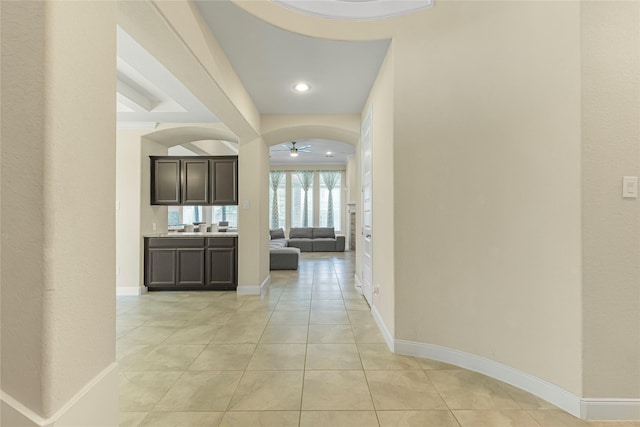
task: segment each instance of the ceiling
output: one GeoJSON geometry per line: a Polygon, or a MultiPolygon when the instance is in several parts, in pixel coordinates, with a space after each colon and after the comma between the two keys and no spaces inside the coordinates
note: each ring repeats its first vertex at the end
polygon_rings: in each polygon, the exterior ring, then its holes
{"type": "Polygon", "coordinates": [[[349,144],[333,141],[321,139],[301,139],[296,141],[296,147],[302,147],[306,145],[312,146],[307,150],[311,153],[303,152],[299,152],[298,157],[290,157],[290,151],[283,145],[291,146],[291,142],[289,142],[271,147],[270,152],[270,163],[273,165],[298,165],[321,164],[345,164],[348,157],[355,153],[355,146],[349,144]],[[327,152],[332,153],[327,156],[327,152]]]}
{"type": "Polygon", "coordinates": [[[158,61],[124,31],[117,27],[117,122],[118,128],[154,128],[159,123],[218,123],[219,119],[214,115],[178,80],[158,61]]]}
{"type": "MultiPolygon", "coordinates": [[[[292,33],[270,25],[246,12],[229,1],[196,0],[196,4],[260,112],[264,114],[352,114],[361,112],[388,49],[390,40],[366,41],[362,42],[323,40],[292,33]],[[307,83],[312,87],[307,93],[298,93],[292,89],[299,80],[307,83]]],[[[117,93],[118,105],[118,128],[153,128],[159,123],[218,123],[219,119],[212,113],[161,64],[122,29],[118,27],[117,93]]],[[[271,147],[271,164],[343,164],[355,151],[353,146],[334,141],[318,139],[298,140],[298,145],[311,145],[312,153],[302,153],[296,158],[289,156],[289,151],[278,151],[282,145],[271,147]],[[327,158],[328,150],[334,154],[327,158]]]]}
{"type": "Polygon", "coordinates": [[[273,26],[246,12],[229,1],[218,1],[196,0],[196,4],[260,112],[264,114],[349,114],[361,112],[388,48],[390,40],[366,41],[341,41],[318,39],[295,34],[273,26]],[[306,93],[296,93],[292,88],[298,81],[306,81],[312,88],[306,93]]]}

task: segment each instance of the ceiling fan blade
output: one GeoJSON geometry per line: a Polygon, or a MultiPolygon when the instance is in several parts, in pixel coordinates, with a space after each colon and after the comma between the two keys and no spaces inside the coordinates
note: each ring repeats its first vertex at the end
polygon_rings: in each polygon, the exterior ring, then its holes
{"type": "Polygon", "coordinates": [[[308,149],[299,149],[296,151],[306,153],[311,153],[312,151],[308,149]]]}
{"type": "Polygon", "coordinates": [[[292,147],[286,144],[281,144],[281,145],[289,150],[293,149],[292,148],[292,147]]]}
{"type": "Polygon", "coordinates": [[[310,148],[312,146],[310,145],[303,145],[305,146],[297,147],[299,150],[304,149],[310,148]]]}

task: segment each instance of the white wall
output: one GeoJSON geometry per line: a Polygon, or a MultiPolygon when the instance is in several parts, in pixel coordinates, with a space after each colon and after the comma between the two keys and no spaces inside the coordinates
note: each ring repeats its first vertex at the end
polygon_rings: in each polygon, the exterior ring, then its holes
{"type": "MultiPolygon", "coordinates": [[[[118,419],[115,353],[115,297],[113,291],[115,280],[115,216],[114,212],[115,152],[115,4],[75,2],[3,2],[2,7],[2,260],[2,377],[3,409],[10,405],[9,417],[17,412],[42,425],[63,424],[72,419],[79,425],[115,425],[118,419]],[[100,400],[100,405],[88,409],[84,402],[100,400]]],[[[10,425],[4,410],[2,424],[10,425]]]]}

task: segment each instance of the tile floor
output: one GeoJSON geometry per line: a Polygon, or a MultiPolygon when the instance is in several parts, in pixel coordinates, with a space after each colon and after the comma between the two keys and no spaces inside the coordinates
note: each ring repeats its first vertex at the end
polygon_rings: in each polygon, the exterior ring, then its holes
{"type": "Polygon", "coordinates": [[[233,292],[179,292],[151,293],[138,297],[117,297],[117,356],[120,366],[120,426],[188,427],[221,426],[294,426],[369,427],[376,426],[491,427],[514,426],[519,427],[640,426],[640,423],[601,423],[581,421],[527,393],[481,375],[439,362],[390,354],[363,298],[354,290],[352,254],[304,254],[298,271],[274,271],[270,288],[266,296],[238,296],[233,292]]]}

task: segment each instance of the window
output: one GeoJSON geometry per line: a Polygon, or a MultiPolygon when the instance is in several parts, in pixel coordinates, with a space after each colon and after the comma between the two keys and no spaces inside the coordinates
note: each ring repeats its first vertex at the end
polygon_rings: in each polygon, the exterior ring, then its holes
{"type": "Polygon", "coordinates": [[[270,219],[269,223],[271,229],[286,228],[286,191],[287,173],[283,171],[272,171],[270,174],[269,205],[270,209],[270,219]]]}
{"type": "Polygon", "coordinates": [[[229,227],[233,228],[237,228],[238,220],[238,206],[168,206],[168,226],[174,226],[188,224],[192,224],[196,222],[218,223],[221,221],[225,221],[229,222],[229,227]]]}
{"type": "Polygon", "coordinates": [[[230,228],[237,228],[238,220],[238,207],[234,205],[228,206],[213,206],[212,217],[212,223],[218,223],[222,221],[227,221],[230,228]]]}
{"type": "Polygon", "coordinates": [[[180,224],[181,224],[180,217],[180,207],[178,206],[168,206],[168,225],[171,226],[176,226],[180,224]]]}
{"type": "Polygon", "coordinates": [[[183,206],[183,224],[192,224],[198,222],[204,222],[203,207],[201,206],[183,206]]]}
{"type": "Polygon", "coordinates": [[[319,227],[335,227],[336,230],[341,230],[342,207],[341,198],[341,171],[322,171],[320,174],[320,179],[319,183],[320,191],[319,222],[319,227]]]}
{"type": "Polygon", "coordinates": [[[314,171],[298,171],[291,173],[292,210],[291,215],[291,227],[313,227],[314,223],[313,212],[313,194],[314,171]]]}
{"type": "Polygon", "coordinates": [[[271,170],[269,184],[269,205],[270,209],[269,228],[326,227],[334,227],[337,232],[343,231],[343,219],[345,206],[344,199],[344,170],[299,170],[285,171],[271,170]]]}

